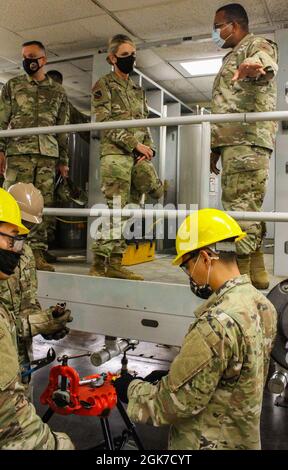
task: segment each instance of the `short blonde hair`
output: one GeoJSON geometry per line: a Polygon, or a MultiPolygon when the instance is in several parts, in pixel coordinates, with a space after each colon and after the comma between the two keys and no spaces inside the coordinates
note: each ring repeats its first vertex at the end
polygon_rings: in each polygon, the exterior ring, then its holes
{"type": "Polygon", "coordinates": [[[108,44],[108,54],[106,58],[107,62],[111,65],[113,65],[110,60],[109,55],[110,54],[116,54],[120,46],[123,44],[129,43],[130,44],[134,47],[136,47],[134,42],[133,41],[129,36],[121,34],[120,34],[113,36],[110,40],[108,44]]]}

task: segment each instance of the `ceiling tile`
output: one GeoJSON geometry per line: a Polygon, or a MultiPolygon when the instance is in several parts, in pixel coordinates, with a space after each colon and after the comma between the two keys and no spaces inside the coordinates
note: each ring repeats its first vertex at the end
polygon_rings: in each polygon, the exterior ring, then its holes
{"type": "Polygon", "coordinates": [[[207,76],[209,77],[203,76],[205,77],[189,78],[187,79],[190,84],[191,84],[197,89],[202,92],[211,92],[215,78],[215,76],[207,76]]]}
{"type": "Polygon", "coordinates": [[[205,94],[197,92],[194,92],[190,93],[182,93],[180,94],[181,98],[185,103],[192,102],[202,101],[207,99],[205,94]]]}
{"type": "Polygon", "coordinates": [[[173,61],[195,59],[208,58],[216,56],[225,56],[226,52],[217,48],[215,44],[210,39],[205,42],[193,42],[185,41],[179,45],[169,46],[161,48],[153,49],[161,58],[167,61],[173,61]]]}
{"type": "Polygon", "coordinates": [[[81,70],[85,71],[89,71],[92,72],[93,66],[93,57],[89,57],[85,58],[71,61],[71,63],[81,70]]]}
{"type": "Polygon", "coordinates": [[[100,17],[99,16],[87,18],[82,20],[78,20],[78,26],[84,29],[96,38],[97,38],[101,45],[106,45],[108,41],[113,35],[118,34],[127,34],[127,31],[118,24],[114,19],[109,16],[105,14],[100,17]]]}
{"type": "Polygon", "coordinates": [[[74,77],[78,75],[79,77],[87,75],[86,74],[86,72],[81,70],[70,62],[58,62],[47,66],[47,70],[57,70],[62,73],[65,78],[67,78],[74,77]]]}
{"type": "Polygon", "coordinates": [[[1,5],[0,26],[8,29],[12,31],[17,31],[30,30],[35,28],[39,28],[43,26],[53,25],[81,18],[104,14],[102,10],[89,0],[14,0],[2,1],[1,5]]]}
{"type": "Polygon", "coordinates": [[[23,38],[19,35],[9,31],[0,28],[0,56],[5,58],[13,64],[17,64],[20,59],[21,55],[21,47],[23,42],[23,38]]]}
{"type": "Polygon", "coordinates": [[[137,0],[137,4],[134,0],[121,0],[121,2],[118,0],[101,0],[101,4],[106,8],[111,11],[115,12],[120,11],[136,9],[150,8],[151,6],[158,5],[163,5],[163,4],[167,5],[168,3],[173,4],[175,4],[175,0],[137,0]]]}
{"type": "Polygon", "coordinates": [[[159,81],[158,83],[169,91],[173,94],[180,93],[188,93],[197,92],[197,91],[193,86],[193,85],[189,83],[186,79],[182,78],[182,79],[175,80],[171,80],[159,81]]]}
{"type": "Polygon", "coordinates": [[[273,21],[280,22],[288,21],[288,5],[287,0],[266,0],[268,8],[270,12],[273,21]]]}
{"type": "MultiPolygon", "coordinates": [[[[152,5],[146,8],[141,8],[141,15],[138,10],[129,10],[117,13],[118,18],[128,27],[137,33],[141,37],[145,39],[156,40],[165,37],[166,39],[184,36],[190,36],[204,34],[210,35],[215,11],[219,7],[223,5],[223,0],[214,0],[212,5],[210,0],[177,0],[177,9],[169,3],[158,5],[152,5]]],[[[263,6],[262,0],[243,0],[241,3],[246,7],[250,18],[251,25],[259,25],[268,24],[268,19],[263,6]]]]}
{"type": "Polygon", "coordinates": [[[162,62],[150,67],[139,67],[138,65],[139,70],[142,70],[142,72],[157,82],[165,80],[173,80],[181,78],[180,74],[171,66],[170,65],[165,63],[166,62],[162,62]]]}
{"type": "Polygon", "coordinates": [[[57,50],[59,46],[66,47],[72,54],[74,49],[74,48],[85,47],[85,43],[89,42],[93,43],[95,41],[92,34],[85,29],[79,27],[79,21],[69,22],[69,27],[64,24],[59,24],[45,27],[22,31],[21,33],[26,40],[30,40],[32,38],[36,38],[44,43],[47,48],[51,48],[53,50],[57,50]]]}
{"type": "Polygon", "coordinates": [[[163,62],[156,50],[154,51],[150,49],[145,49],[141,50],[141,49],[137,51],[137,58],[136,63],[137,68],[142,67],[151,67],[156,66],[163,62]]]}

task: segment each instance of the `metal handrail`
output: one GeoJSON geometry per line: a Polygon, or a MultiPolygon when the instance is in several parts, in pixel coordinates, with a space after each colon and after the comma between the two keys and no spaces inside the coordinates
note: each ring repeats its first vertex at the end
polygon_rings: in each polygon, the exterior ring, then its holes
{"type": "Polygon", "coordinates": [[[113,129],[170,126],[195,124],[199,124],[205,122],[215,123],[232,122],[244,122],[246,123],[258,121],[281,121],[288,120],[288,111],[274,111],[272,112],[250,113],[216,114],[183,116],[163,118],[155,118],[118,121],[93,122],[84,124],[52,126],[4,130],[0,131],[0,138],[7,137],[18,137],[28,135],[38,135],[81,132],[86,131],[97,131],[113,129]]]}
{"type": "MultiPolygon", "coordinates": [[[[19,137],[29,135],[38,135],[81,132],[86,131],[99,131],[113,129],[171,126],[207,123],[244,122],[246,123],[260,121],[281,121],[288,120],[288,111],[275,111],[271,112],[218,114],[182,116],[178,117],[139,119],[134,120],[95,122],[73,125],[51,126],[17,129],[0,130],[0,138],[19,137]]],[[[44,208],[44,215],[58,215],[74,217],[84,216],[91,217],[108,216],[112,214],[114,217],[125,216],[129,217],[134,216],[142,217],[147,216],[170,217],[178,215],[188,215],[191,211],[165,210],[153,209],[149,210],[133,209],[106,209],[102,208],[82,209],[52,208],[44,208]]],[[[238,220],[267,221],[288,222],[288,213],[284,212],[226,212],[238,220]]],[[[204,194],[200,202],[200,207],[208,207],[207,198],[204,194]]],[[[203,182],[206,172],[206,166],[202,164],[201,173],[203,182]]],[[[202,139],[202,146],[207,151],[203,137],[202,139]]],[[[211,129],[207,128],[204,133],[207,136],[211,129]]]]}
{"type": "MultiPolygon", "coordinates": [[[[51,216],[81,217],[106,217],[110,216],[115,217],[145,217],[168,218],[185,217],[196,210],[170,209],[110,209],[102,207],[97,208],[95,207],[83,209],[61,208],[44,208],[44,214],[51,216]]],[[[281,222],[288,222],[288,212],[256,212],[224,211],[235,219],[245,221],[258,221],[281,222]]]]}

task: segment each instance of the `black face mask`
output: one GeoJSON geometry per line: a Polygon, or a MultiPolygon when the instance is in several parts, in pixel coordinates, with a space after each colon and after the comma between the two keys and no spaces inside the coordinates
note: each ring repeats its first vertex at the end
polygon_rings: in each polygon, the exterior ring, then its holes
{"type": "Polygon", "coordinates": [[[1,272],[9,276],[13,274],[19,262],[21,254],[13,251],[8,250],[0,249],[0,272],[1,272]]]}
{"type": "Polygon", "coordinates": [[[39,65],[38,61],[40,58],[39,59],[35,59],[25,58],[22,63],[25,71],[28,75],[32,75],[36,73],[42,66],[39,65]]]}
{"type": "Polygon", "coordinates": [[[190,288],[193,293],[194,294],[198,297],[202,299],[207,299],[212,295],[213,291],[209,284],[205,284],[200,286],[193,281],[193,280],[190,276],[190,288]]]}
{"type": "Polygon", "coordinates": [[[136,59],[134,55],[128,55],[130,56],[122,57],[117,57],[117,62],[116,64],[120,71],[126,74],[130,74],[133,70],[134,64],[136,59]]]}

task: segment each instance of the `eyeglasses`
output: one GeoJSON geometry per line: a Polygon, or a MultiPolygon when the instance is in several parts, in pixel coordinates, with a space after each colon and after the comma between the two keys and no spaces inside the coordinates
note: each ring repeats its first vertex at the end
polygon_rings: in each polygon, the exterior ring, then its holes
{"type": "Polygon", "coordinates": [[[4,237],[8,238],[9,242],[9,248],[14,250],[15,252],[19,252],[18,253],[22,251],[24,244],[25,241],[27,237],[26,235],[18,235],[14,236],[6,234],[7,233],[0,232],[0,235],[4,237]]]}
{"type": "Polygon", "coordinates": [[[189,258],[185,259],[187,260],[181,264],[180,263],[180,267],[184,272],[187,276],[190,276],[190,272],[188,267],[187,265],[190,260],[194,258],[196,258],[194,257],[196,256],[191,254],[189,258]]]}
{"type": "Polygon", "coordinates": [[[225,23],[214,24],[213,26],[213,30],[215,31],[225,25],[233,24],[231,23],[233,22],[223,22],[225,23]]]}

